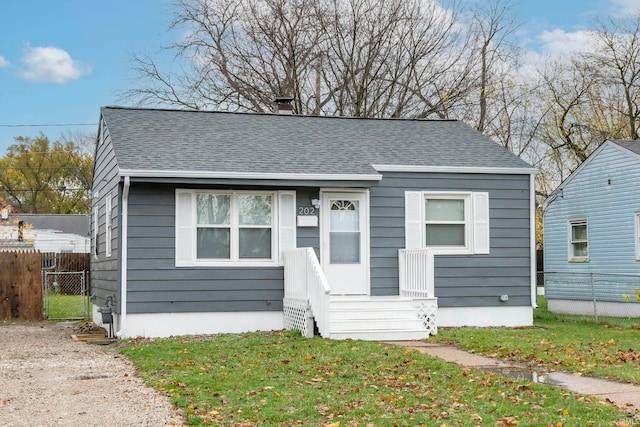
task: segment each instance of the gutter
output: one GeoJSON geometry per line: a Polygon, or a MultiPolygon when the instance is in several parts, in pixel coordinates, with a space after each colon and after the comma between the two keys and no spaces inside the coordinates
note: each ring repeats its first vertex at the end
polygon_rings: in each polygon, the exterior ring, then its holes
{"type": "Polygon", "coordinates": [[[120,330],[116,332],[116,337],[123,337],[126,329],[127,305],[127,296],[128,246],[128,200],[130,185],[130,176],[124,176],[124,181],[121,212],[122,216],[121,227],[121,245],[120,249],[121,267],[121,275],[120,279],[121,287],[120,303],[121,307],[120,312],[120,330]]]}
{"type": "Polygon", "coordinates": [[[536,264],[537,260],[536,253],[536,211],[535,188],[535,174],[530,174],[530,258],[531,294],[531,305],[533,309],[538,308],[537,301],[537,277],[536,264]]]}

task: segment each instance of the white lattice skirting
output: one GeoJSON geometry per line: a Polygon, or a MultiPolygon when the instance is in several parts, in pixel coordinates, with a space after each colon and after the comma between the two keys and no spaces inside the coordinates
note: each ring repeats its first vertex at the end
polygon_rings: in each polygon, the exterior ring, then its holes
{"type": "Polygon", "coordinates": [[[418,316],[422,321],[424,329],[428,331],[430,335],[437,335],[437,298],[432,300],[416,300],[416,309],[418,313],[418,316]]]}
{"type": "Polygon", "coordinates": [[[313,332],[308,330],[308,328],[313,326],[308,324],[307,319],[311,316],[308,301],[300,299],[285,298],[283,301],[284,323],[285,330],[300,330],[302,335],[306,337],[312,336],[313,332]]]}

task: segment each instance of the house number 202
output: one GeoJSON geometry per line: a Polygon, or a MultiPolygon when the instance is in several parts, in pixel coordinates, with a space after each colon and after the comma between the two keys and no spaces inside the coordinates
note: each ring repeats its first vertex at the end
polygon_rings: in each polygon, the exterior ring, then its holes
{"type": "Polygon", "coordinates": [[[316,213],[316,208],[314,207],[298,207],[298,215],[315,215],[316,213]]]}

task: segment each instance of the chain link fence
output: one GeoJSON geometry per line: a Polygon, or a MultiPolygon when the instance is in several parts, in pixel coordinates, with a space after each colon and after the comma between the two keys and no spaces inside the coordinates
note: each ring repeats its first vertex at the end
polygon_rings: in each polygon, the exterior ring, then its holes
{"type": "Polygon", "coordinates": [[[88,319],[90,315],[90,308],[88,290],[86,286],[86,271],[71,272],[43,271],[43,307],[45,319],[54,320],[71,320],[88,319]]]}
{"type": "Polygon", "coordinates": [[[599,316],[626,317],[640,318],[640,303],[636,298],[636,293],[640,288],[640,275],[608,273],[550,272],[544,271],[544,293],[547,300],[549,311],[557,313],[593,316],[597,325],[599,316]]]}

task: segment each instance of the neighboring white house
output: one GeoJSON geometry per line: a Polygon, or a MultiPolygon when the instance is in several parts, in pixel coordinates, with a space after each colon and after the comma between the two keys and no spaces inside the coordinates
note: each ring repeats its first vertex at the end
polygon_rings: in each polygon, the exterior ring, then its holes
{"type": "Polygon", "coordinates": [[[42,252],[55,252],[90,253],[89,220],[87,215],[26,214],[11,214],[6,221],[6,225],[0,225],[0,251],[35,250],[42,252]],[[20,236],[19,221],[23,222],[22,236],[20,236]]]}
{"type": "Polygon", "coordinates": [[[634,295],[635,290],[640,288],[640,141],[607,140],[582,163],[551,195],[544,203],[544,245],[545,291],[550,312],[594,315],[594,299],[597,304],[597,313],[601,315],[640,317],[640,304],[626,302],[625,295],[634,295]]]}

